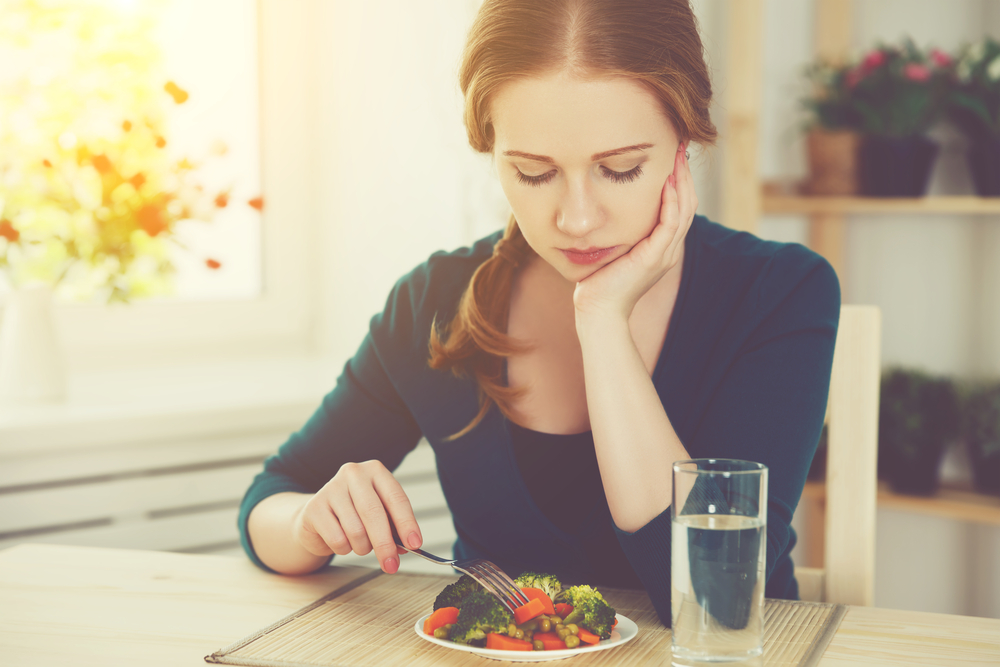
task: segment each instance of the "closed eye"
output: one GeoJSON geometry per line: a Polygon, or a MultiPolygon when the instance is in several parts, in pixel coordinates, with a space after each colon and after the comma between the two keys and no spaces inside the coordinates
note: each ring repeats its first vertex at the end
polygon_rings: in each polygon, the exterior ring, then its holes
{"type": "MultiPolygon", "coordinates": [[[[605,177],[616,183],[630,183],[643,174],[641,164],[630,170],[623,172],[617,172],[601,165],[601,170],[605,177]]],[[[554,176],[556,172],[552,171],[538,176],[528,176],[516,169],[516,176],[519,182],[526,185],[538,187],[550,181],[554,176]]]]}

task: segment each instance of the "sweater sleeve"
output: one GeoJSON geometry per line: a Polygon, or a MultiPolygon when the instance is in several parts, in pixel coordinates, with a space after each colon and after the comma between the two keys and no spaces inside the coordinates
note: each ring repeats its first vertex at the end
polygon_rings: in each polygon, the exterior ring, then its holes
{"type": "Polygon", "coordinates": [[[346,364],[332,391],[325,396],[318,408],[302,428],[290,436],[274,455],[265,460],[263,472],[257,475],[243,498],[238,515],[238,526],[242,544],[250,559],[261,568],[270,571],[257,556],[248,535],[247,523],[250,512],[264,498],[280,492],[315,493],[332,478],[344,463],[378,459],[392,471],[416,445],[421,437],[421,431],[396,391],[377,354],[369,333],[355,355],[346,364]]]}
{"type": "MultiPolygon", "coordinates": [[[[688,451],[706,452],[715,457],[755,461],[768,466],[767,540],[765,574],[769,580],[779,560],[794,543],[790,523],[823,427],[840,307],[840,288],[835,272],[825,260],[799,246],[790,245],[775,254],[766,267],[757,292],[754,321],[723,377],[714,390],[711,401],[685,445],[688,451]]],[[[613,527],[623,550],[644,586],[663,624],[671,626],[671,514],[670,507],[632,534],[613,527]]],[[[785,593],[765,587],[765,594],[775,598],[785,593]]]]}

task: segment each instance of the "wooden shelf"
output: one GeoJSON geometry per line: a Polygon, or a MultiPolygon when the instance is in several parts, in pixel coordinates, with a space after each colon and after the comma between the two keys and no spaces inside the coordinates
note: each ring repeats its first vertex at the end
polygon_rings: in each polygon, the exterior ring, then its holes
{"type": "MultiPolygon", "coordinates": [[[[906,495],[893,492],[885,482],[879,482],[877,503],[879,508],[893,509],[973,523],[1000,526],[1000,497],[976,493],[966,488],[941,488],[935,495],[926,497],[906,495]]],[[[825,482],[807,481],[803,493],[803,499],[820,504],[825,503],[825,482]]]]}
{"type": "Polygon", "coordinates": [[[907,213],[927,214],[944,213],[982,215],[1000,215],[1000,198],[987,198],[972,196],[941,196],[914,198],[900,198],[809,196],[787,195],[770,195],[764,194],[762,200],[762,211],[767,214],[884,214],[907,213]]]}

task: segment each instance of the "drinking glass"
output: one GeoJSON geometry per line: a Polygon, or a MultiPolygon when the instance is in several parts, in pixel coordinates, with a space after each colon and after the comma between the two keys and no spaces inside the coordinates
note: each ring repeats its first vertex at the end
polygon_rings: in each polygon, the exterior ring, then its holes
{"type": "Polygon", "coordinates": [[[672,542],[671,565],[672,587],[672,648],[674,665],[699,665],[710,662],[732,662],[753,659],[762,654],[768,468],[760,463],[730,459],[694,459],[674,462],[672,472],[672,542]]]}

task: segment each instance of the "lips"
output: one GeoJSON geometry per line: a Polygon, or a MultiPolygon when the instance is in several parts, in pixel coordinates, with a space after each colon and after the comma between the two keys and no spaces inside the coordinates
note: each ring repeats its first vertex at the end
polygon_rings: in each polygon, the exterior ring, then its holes
{"type": "Polygon", "coordinates": [[[598,248],[594,247],[585,249],[560,249],[563,254],[574,264],[591,264],[600,261],[610,255],[618,246],[603,248],[598,248]]]}

